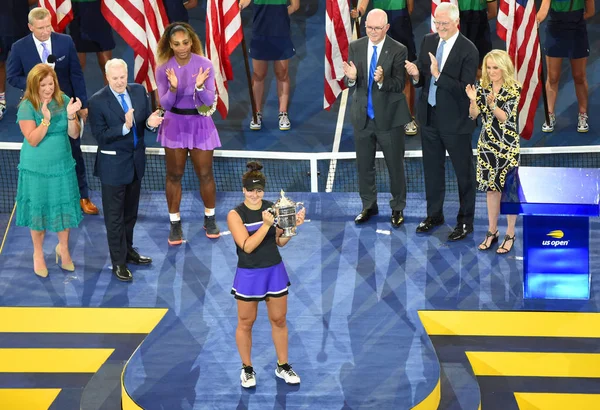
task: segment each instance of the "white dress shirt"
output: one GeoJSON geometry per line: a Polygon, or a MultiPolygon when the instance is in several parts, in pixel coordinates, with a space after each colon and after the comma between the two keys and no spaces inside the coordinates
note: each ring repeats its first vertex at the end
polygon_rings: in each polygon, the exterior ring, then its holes
{"type": "MultiPolygon", "coordinates": [[[[375,45],[369,38],[367,52],[367,80],[368,78],[368,71],[370,67],[371,60],[374,50],[373,51],[373,46],[377,46],[377,60],[378,62],[380,55],[381,57],[381,51],[385,42],[386,38],[385,35],[383,39],[379,44],[375,45]]],[[[383,87],[381,83],[377,83],[378,87],[379,88],[383,87]]]]}

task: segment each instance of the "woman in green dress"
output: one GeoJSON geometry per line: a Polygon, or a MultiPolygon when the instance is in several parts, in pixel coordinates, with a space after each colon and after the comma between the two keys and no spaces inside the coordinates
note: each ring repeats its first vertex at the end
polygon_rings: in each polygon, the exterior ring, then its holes
{"type": "Polygon", "coordinates": [[[46,230],[57,232],[59,242],[55,249],[57,264],[59,259],[61,268],[68,271],[75,271],[68,247],[69,229],[78,226],[82,219],[78,185],[74,163],[68,138],[79,138],[80,126],[76,114],[81,107],[80,99],[71,99],[61,92],[55,71],[48,64],[38,64],[28,74],[25,93],[18,109],[17,120],[24,138],[20,156],[17,196],[16,225],[30,227],[34,251],[33,255],[34,271],[38,276],[46,277],[48,272],[43,253],[43,242],[46,230]]]}

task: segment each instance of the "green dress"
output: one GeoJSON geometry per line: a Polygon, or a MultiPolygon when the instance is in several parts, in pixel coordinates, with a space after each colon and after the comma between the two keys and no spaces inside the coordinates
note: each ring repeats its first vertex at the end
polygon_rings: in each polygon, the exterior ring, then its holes
{"type": "MultiPolygon", "coordinates": [[[[80,197],[75,168],[75,162],[73,158],[67,132],[68,123],[66,107],[69,101],[68,97],[63,94],[64,105],[60,108],[54,100],[48,106],[51,113],[51,123],[45,136],[35,148],[24,139],[20,155],[17,197],[16,225],[21,226],[26,226],[33,230],[41,231],[46,230],[57,232],[77,227],[83,218],[79,202],[80,197]]],[[[24,99],[19,107],[17,115],[17,122],[23,120],[34,120],[39,127],[43,117],[41,110],[36,111],[30,101],[24,99]]]]}

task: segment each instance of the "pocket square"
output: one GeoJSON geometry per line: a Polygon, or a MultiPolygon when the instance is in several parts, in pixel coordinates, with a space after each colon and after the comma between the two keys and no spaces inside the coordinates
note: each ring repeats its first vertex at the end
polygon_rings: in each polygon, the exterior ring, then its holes
{"type": "Polygon", "coordinates": [[[63,56],[56,59],[58,60],[55,61],[59,62],[65,59],[66,57],[67,56],[63,56]]]}

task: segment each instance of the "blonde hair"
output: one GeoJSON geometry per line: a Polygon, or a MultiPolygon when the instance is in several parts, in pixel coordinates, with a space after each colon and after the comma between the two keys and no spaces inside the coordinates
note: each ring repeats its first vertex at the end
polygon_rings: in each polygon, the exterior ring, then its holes
{"type": "Polygon", "coordinates": [[[504,80],[504,86],[508,88],[514,86],[520,85],[516,79],[514,66],[510,57],[506,51],[498,49],[494,49],[485,55],[482,65],[482,69],[481,84],[484,89],[491,85],[491,81],[487,69],[487,61],[491,58],[502,72],[503,82],[504,80]]]}
{"type": "Polygon", "coordinates": [[[51,98],[61,107],[65,104],[62,98],[62,94],[55,71],[50,65],[43,63],[39,63],[30,70],[27,77],[26,86],[23,98],[23,101],[28,100],[32,105],[36,111],[41,110],[42,102],[39,95],[40,83],[49,76],[53,77],[54,85],[54,92],[51,98]]]}
{"type": "Polygon", "coordinates": [[[32,25],[33,25],[34,21],[37,20],[42,20],[50,16],[50,12],[46,9],[42,7],[36,7],[31,10],[28,15],[28,23],[32,25]]]}
{"type": "Polygon", "coordinates": [[[159,65],[166,63],[174,54],[174,53],[170,46],[171,37],[178,32],[182,32],[188,35],[188,36],[192,42],[191,52],[198,55],[203,56],[202,43],[192,26],[184,22],[175,22],[168,25],[165,29],[157,45],[157,59],[159,65]]]}

